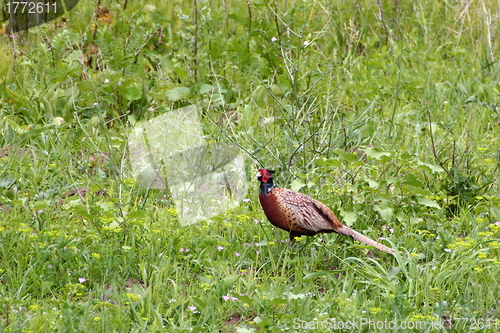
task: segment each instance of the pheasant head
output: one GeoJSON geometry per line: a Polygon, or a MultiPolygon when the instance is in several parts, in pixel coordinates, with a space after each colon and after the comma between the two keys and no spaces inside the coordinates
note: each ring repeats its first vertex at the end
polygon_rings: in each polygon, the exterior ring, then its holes
{"type": "Polygon", "coordinates": [[[272,178],[272,174],[276,171],[272,170],[264,169],[259,169],[257,174],[257,178],[260,183],[260,190],[259,194],[268,194],[274,187],[273,179],[272,178]]]}

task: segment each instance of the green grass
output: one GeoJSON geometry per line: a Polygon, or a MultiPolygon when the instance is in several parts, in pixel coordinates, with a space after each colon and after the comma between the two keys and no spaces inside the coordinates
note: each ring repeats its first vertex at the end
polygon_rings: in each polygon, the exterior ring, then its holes
{"type": "Polygon", "coordinates": [[[0,50],[0,332],[263,332],[298,331],[497,332],[500,326],[500,190],[498,181],[500,160],[499,91],[500,78],[498,5],[493,2],[416,1],[288,1],[283,4],[252,0],[247,7],[233,1],[178,1],[174,3],[159,2],[100,3],[109,9],[109,15],[94,15],[96,4],[84,0],[67,15],[65,25],[60,19],[11,37],[4,22],[0,50]],[[233,142],[245,152],[251,201],[206,222],[181,227],[168,190],[145,190],[136,185],[128,158],[127,136],[134,124],[191,104],[198,105],[207,141],[233,142]],[[312,195],[328,205],[346,224],[372,238],[381,238],[401,251],[394,257],[332,234],[300,240],[296,246],[289,247],[286,233],[271,226],[260,209],[254,175],[260,166],[277,169],[276,184],[312,195]]]}

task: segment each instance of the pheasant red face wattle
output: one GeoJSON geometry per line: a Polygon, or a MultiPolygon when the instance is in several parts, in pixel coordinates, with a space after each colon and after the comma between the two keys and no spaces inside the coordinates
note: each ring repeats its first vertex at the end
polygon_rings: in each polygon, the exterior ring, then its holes
{"type": "Polygon", "coordinates": [[[257,178],[260,178],[261,176],[261,181],[265,183],[267,183],[272,177],[272,173],[276,172],[273,170],[261,169],[258,171],[257,178]]]}

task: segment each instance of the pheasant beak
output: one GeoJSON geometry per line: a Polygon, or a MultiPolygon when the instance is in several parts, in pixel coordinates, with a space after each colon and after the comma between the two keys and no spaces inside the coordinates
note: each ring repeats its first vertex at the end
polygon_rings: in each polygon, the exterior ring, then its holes
{"type": "Polygon", "coordinates": [[[258,178],[262,177],[262,175],[260,171],[259,170],[256,176],[258,178]]]}

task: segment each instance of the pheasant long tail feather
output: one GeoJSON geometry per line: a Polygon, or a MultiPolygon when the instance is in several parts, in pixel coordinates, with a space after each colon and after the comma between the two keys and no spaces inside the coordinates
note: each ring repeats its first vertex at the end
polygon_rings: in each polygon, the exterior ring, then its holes
{"type": "Polygon", "coordinates": [[[369,238],[354,230],[348,227],[344,226],[343,227],[335,231],[338,233],[347,236],[352,237],[353,239],[368,245],[373,246],[382,251],[384,251],[388,253],[393,255],[395,254],[394,250],[369,238]]]}

